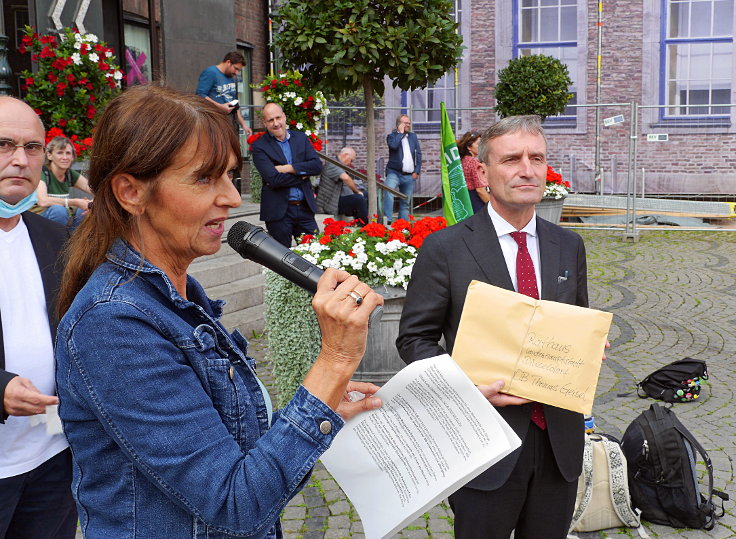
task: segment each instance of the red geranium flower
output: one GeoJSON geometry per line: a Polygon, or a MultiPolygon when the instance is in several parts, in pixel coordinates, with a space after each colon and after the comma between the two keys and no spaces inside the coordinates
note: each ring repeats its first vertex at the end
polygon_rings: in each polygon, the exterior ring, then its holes
{"type": "Polygon", "coordinates": [[[67,120],[62,118],[62,119],[59,120],[59,126],[64,127],[67,125],[67,120]]]}
{"type": "Polygon", "coordinates": [[[384,225],[374,222],[372,222],[365,226],[361,230],[371,237],[384,237],[386,234],[386,228],[384,225]]]}
{"type": "Polygon", "coordinates": [[[327,218],[324,222],[325,226],[324,233],[328,235],[338,236],[343,234],[347,231],[346,228],[349,224],[347,222],[342,220],[336,221],[331,218],[327,218]]]}

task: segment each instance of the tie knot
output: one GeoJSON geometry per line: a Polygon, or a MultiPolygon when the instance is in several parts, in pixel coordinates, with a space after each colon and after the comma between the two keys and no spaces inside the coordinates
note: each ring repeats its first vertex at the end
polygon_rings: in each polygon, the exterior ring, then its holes
{"type": "Polygon", "coordinates": [[[510,233],[511,236],[516,242],[520,247],[526,247],[526,233],[524,232],[516,231],[510,233]]]}

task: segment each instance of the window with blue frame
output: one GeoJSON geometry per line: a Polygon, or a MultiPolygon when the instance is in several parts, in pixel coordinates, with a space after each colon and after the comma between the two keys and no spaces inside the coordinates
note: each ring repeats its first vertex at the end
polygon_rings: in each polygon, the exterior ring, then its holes
{"type": "Polygon", "coordinates": [[[729,107],[725,106],[731,102],[733,38],[733,0],[663,0],[661,68],[660,81],[660,96],[664,117],[724,117],[729,115],[729,107]]]}
{"type": "MultiPolygon", "coordinates": [[[[577,100],[578,51],[577,28],[578,11],[577,0],[514,0],[513,57],[517,57],[538,54],[550,56],[558,59],[567,66],[572,83],[569,91],[574,95],[569,104],[576,104],[577,100]]],[[[574,118],[577,110],[569,106],[560,117],[564,118],[574,118]]],[[[547,120],[554,121],[555,117],[547,120]]]]}

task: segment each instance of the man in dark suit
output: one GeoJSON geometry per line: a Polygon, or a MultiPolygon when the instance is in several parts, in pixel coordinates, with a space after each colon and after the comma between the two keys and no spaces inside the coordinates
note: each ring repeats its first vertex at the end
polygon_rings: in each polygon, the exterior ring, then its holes
{"type": "Polygon", "coordinates": [[[63,226],[26,210],[34,205],[44,159],[44,129],[38,117],[28,105],[14,98],[0,96],[0,273],[4,276],[0,280],[0,443],[0,537],[71,538],[75,536],[77,513],[71,493],[71,454],[63,434],[48,434],[44,424],[35,424],[30,417],[46,413],[46,406],[59,404],[55,392],[53,345],[56,330],[55,301],[60,276],[58,259],[67,236],[63,226]]]}
{"type": "MultiPolygon", "coordinates": [[[[491,201],[487,209],[458,224],[428,236],[419,253],[408,288],[397,343],[400,355],[407,363],[445,353],[439,342],[444,335],[447,353],[452,352],[468,286],[472,279],[531,295],[529,287],[543,299],[588,307],[585,249],[581,237],[535,216],[535,206],[543,196],[546,180],[546,140],[537,116],[509,117],[495,124],[482,136],[479,154],[480,166],[491,189],[491,201]]],[[[584,425],[581,414],[496,392],[504,385],[498,381],[495,385],[479,387],[522,440],[521,447],[451,496],[450,502],[455,514],[455,534],[461,538],[508,538],[514,529],[516,539],[565,538],[570,524],[582,462],[584,425]]]]}
{"type": "Polygon", "coordinates": [[[262,178],[262,193],[260,219],[265,222],[267,230],[272,237],[287,247],[291,246],[292,239],[304,234],[314,234],[319,230],[314,216],[317,210],[309,177],[318,174],[322,171],[322,163],[306,135],[300,132],[287,129],[287,120],[281,107],[275,103],[267,103],[262,110],[263,121],[267,132],[253,143],[251,147],[253,162],[262,178]]]}
{"type": "MultiPolygon", "coordinates": [[[[403,194],[407,196],[407,200],[400,200],[398,218],[408,220],[415,183],[421,173],[422,157],[420,144],[417,135],[411,131],[411,121],[407,115],[403,114],[396,118],[396,129],[387,135],[387,143],[389,150],[389,157],[386,167],[386,185],[394,189],[398,189],[403,194]]],[[[383,206],[383,213],[388,223],[393,222],[394,195],[388,191],[384,191],[383,206]]]]}

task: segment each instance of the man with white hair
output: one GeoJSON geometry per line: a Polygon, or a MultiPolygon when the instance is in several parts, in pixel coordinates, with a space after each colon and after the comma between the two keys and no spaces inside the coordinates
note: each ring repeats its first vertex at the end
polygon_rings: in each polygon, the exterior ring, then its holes
{"type": "Polygon", "coordinates": [[[56,329],[55,302],[60,270],[58,259],[67,236],[64,226],[28,211],[35,204],[44,160],[44,129],[38,117],[28,105],[12,97],[0,97],[0,275],[0,405],[0,537],[72,539],[76,534],[77,513],[71,491],[71,455],[64,434],[48,434],[44,422],[31,421],[32,416],[46,413],[46,407],[59,403],[55,391],[53,343],[56,329]]]}
{"type": "MultiPolygon", "coordinates": [[[[368,210],[366,197],[346,170],[332,163],[327,162],[323,167],[316,199],[317,210],[322,213],[348,215],[361,220],[364,225],[368,223],[368,210]]],[[[356,157],[356,151],[350,147],[344,147],[338,155],[338,160],[347,167],[351,166],[356,157]]]]}

